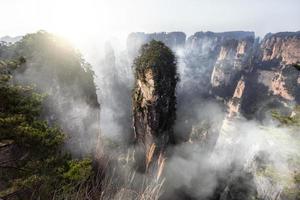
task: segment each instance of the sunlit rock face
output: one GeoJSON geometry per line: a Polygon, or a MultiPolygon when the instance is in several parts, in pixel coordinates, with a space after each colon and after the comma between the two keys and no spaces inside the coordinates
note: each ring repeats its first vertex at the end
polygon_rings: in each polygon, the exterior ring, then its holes
{"type": "Polygon", "coordinates": [[[186,38],[186,34],[182,32],[171,32],[167,33],[165,32],[155,33],[151,33],[135,32],[137,33],[132,33],[128,36],[127,41],[127,48],[129,56],[133,58],[137,56],[139,50],[142,45],[147,43],[151,41],[152,40],[160,41],[173,50],[175,50],[179,48],[183,48],[185,44],[186,38]]]}
{"type": "MultiPolygon", "coordinates": [[[[293,65],[299,63],[300,55],[298,54],[300,47],[299,33],[278,33],[268,35],[258,44],[254,44],[253,50],[247,62],[243,64],[245,67],[241,69],[240,77],[237,83],[232,96],[226,104],[227,108],[227,114],[223,121],[214,151],[217,152],[222,152],[240,141],[246,141],[246,138],[240,139],[243,135],[247,134],[247,129],[243,130],[240,126],[244,120],[242,116],[249,118],[253,118],[265,121],[270,110],[277,108],[286,109],[295,103],[299,104],[299,72],[293,65]]],[[[259,174],[261,169],[257,167],[262,160],[270,166],[274,165],[266,158],[261,158],[261,152],[256,152],[255,147],[259,142],[255,143],[249,143],[248,147],[250,154],[247,155],[246,151],[242,151],[245,158],[249,156],[249,162],[243,162],[241,166],[246,171],[253,176],[245,182],[247,186],[245,188],[253,188],[249,195],[241,198],[233,198],[238,194],[236,190],[244,187],[242,182],[237,185],[230,186],[236,182],[235,176],[229,175],[233,181],[226,181],[225,185],[221,187],[223,191],[221,194],[223,200],[236,199],[248,199],[245,197],[256,196],[272,199],[288,199],[280,196],[277,191],[281,191],[282,183],[274,183],[259,174]],[[234,195],[227,195],[231,193],[234,195]]],[[[259,136],[263,135],[267,138],[266,141],[273,144],[276,140],[272,135],[268,135],[269,132],[261,132],[259,136]]],[[[255,132],[250,132],[250,137],[255,137],[255,132]]],[[[269,144],[264,142],[259,145],[267,146],[269,144]]],[[[281,155],[279,150],[275,155],[281,155]]],[[[275,130],[270,130],[274,134],[275,130]]]]}
{"type": "Polygon", "coordinates": [[[284,106],[295,102],[299,102],[299,98],[300,86],[298,81],[300,74],[298,70],[293,66],[300,62],[300,33],[298,32],[292,33],[288,32],[284,33],[268,34],[261,42],[255,50],[256,53],[250,61],[251,70],[243,72],[245,77],[245,87],[241,102],[241,111],[245,116],[252,117],[254,113],[256,115],[253,116],[264,117],[260,115],[266,110],[271,108],[284,106]]]}
{"type": "Polygon", "coordinates": [[[212,94],[224,97],[232,94],[232,90],[231,93],[227,90],[232,89],[233,81],[237,73],[244,67],[243,65],[246,61],[253,45],[255,36],[253,32],[233,31],[235,32],[224,32],[220,33],[208,32],[198,32],[188,38],[186,48],[186,52],[185,61],[187,68],[185,75],[198,84],[197,89],[199,88],[200,94],[206,94],[213,88],[212,94]]]}
{"type": "Polygon", "coordinates": [[[177,53],[178,58],[185,66],[181,74],[182,78],[182,88],[188,87],[192,88],[192,91],[203,95],[207,95],[212,87],[216,89],[224,90],[223,86],[236,85],[231,83],[235,76],[235,72],[240,71],[247,59],[255,39],[255,35],[253,32],[239,31],[233,31],[231,32],[223,32],[219,33],[209,32],[198,32],[186,39],[185,33],[181,32],[173,32],[167,33],[163,32],[159,33],[145,33],[139,32],[130,34],[127,39],[127,49],[129,57],[132,58],[138,55],[139,48],[144,44],[152,40],[160,41],[177,53]],[[194,85],[190,87],[192,83],[194,85]]]}
{"type": "Polygon", "coordinates": [[[230,118],[232,118],[238,115],[240,110],[241,99],[244,93],[245,85],[244,77],[241,77],[241,78],[238,82],[234,92],[233,96],[229,101],[227,104],[228,108],[227,110],[229,119],[230,118]]]}
{"type": "Polygon", "coordinates": [[[253,49],[254,39],[254,35],[249,37],[239,39],[241,40],[235,39],[229,40],[222,44],[216,63],[215,63],[211,77],[211,81],[212,91],[214,94],[223,98],[227,98],[232,95],[234,91],[234,87],[235,87],[240,77],[242,70],[249,68],[249,59],[253,49]]]}
{"type": "Polygon", "coordinates": [[[135,87],[133,91],[133,124],[136,141],[141,151],[138,159],[142,159],[142,161],[137,163],[145,163],[146,169],[155,156],[156,157],[163,152],[167,145],[173,142],[173,127],[176,116],[176,108],[175,110],[176,100],[175,91],[177,80],[175,57],[169,48],[160,42],[153,41],[148,44],[144,45],[141,50],[141,54],[135,61],[135,79],[136,77],[135,87]]]}
{"type": "MultiPolygon", "coordinates": [[[[265,37],[259,45],[255,45],[254,52],[250,57],[247,70],[242,70],[240,78],[236,85],[232,98],[227,102],[227,114],[223,121],[218,139],[215,147],[215,151],[223,151],[224,147],[231,146],[239,141],[239,137],[247,132],[247,130],[240,131],[239,124],[243,123],[242,116],[266,121],[268,112],[275,108],[288,109],[294,102],[299,103],[299,90],[300,86],[298,81],[300,73],[293,65],[299,62],[300,56],[298,53],[300,49],[299,33],[279,33],[277,34],[270,34],[265,37]]],[[[263,197],[267,197],[271,199],[278,198],[278,191],[282,191],[280,183],[272,183],[267,179],[259,175],[259,171],[257,158],[260,157],[259,152],[253,152],[253,158],[249,163],[245,163],[243,167],[252,174],[253,178],[249,183],[255,181],[256,184],[251,184],[254,188],[254,194],[263,197]]],[[[223,199],[233,199],[225,193],[232,192],[241,187],[234,186],[230,188],[231,182],[228,180],[223,189],[222,196],[225,195],[223,199]]],[[[261,132],[268,138],[268,142],[275,140],[272,136],[268,136],[267,133],[261,132]]],[[[271,166],[273,164],[264,158],[263,161],[271,166]]],[[[256,149],[254,144],[250,145],[247,149],[256,149]]],[[[251,137],[255,135],[251,132],[251,137]]],[[[274,135],[274,130],[271,131],[274,135]]]]}
{"type": "Polygon", "coordinates": [[[213,99],[222,100],[227,108],[230,116],[233,116],[239,113],[249,118],[256,117],[268,107],[276,107],[288,103],[300,101],[300,94],[299,85],[300,81],[299,71],[292,65],[299,64],[300,52],[299,32],[286,32],[266,35],[261,42],[256,38],[253,32],[238,31],[228,32],[217,33],[211,32],[198,32],[192,35],[185,40],[185,34],[180,32],[166,33],[153,33],[149,34],[141,33],[133,33],[129,35],[127,42],[128,52],[133,52],[138,53],[138,48],[145,42],[151,39],[155,39],[163,42],[174,50],[177,58],[180,62],[179,69],[181,80],[177,90],[178,112],[178,116],[177,123],[182,127],[180,131],[190,132],[193,128],[193,124],[198,122],[193,120],[197,114],[197,110],[203,99],[213,99]]]}
{"type": "Polygon", "coordinates": [[[262,53],[262,61],[272,61],[277,60],[286,65],[298,63],[300,58],[300,32],[293,33],[291,32],[285,32],[281,33],[271,34],[266,35],[261,45],[262,53]]]}
{"type": "MultiPolygon", "coordinates": [[[[227,100],[232,97],[237,83],[240,77],[241,71],[248,68],[248,65],[244,65],[250,57],[254,43],[256,43],[254,33],[252,32],[235,31],[233,32],[224,32],[220,33],[208,32],[198,32],[188,38],[183,55],[177,55],[183,64],[179,65],[180,75],[180,83],[177,91],[178,103],[178,116],[176,126],[176,134],[185,141],[187,135],[192,135],[199,126],[199,121],[203,120],[201,118],[202,114],[201,110],[204,110],[206,106],[206,102],[211,102],[223,104],[224,99],[227,100]],[[222,98],[222,102],[218,101],[222,98]]],[[[218,130],[213,133],[209,133],[208,135],[217,135],[218,130]]],[[[214,116],[214,121],[217,121],[218,116],[214,116]]],[[[217,130],[219,126],[214,125],[217,130]]]]}
{"type": "MultiPolygon", "coordinates": [[[[234,173],[226,172],[225,180],[221,180],[213,194],[217,196],[210,199],[247,199],[256,195],[265,196],[266,191],[274,199],[273,193],[277,194],[279,188],[265,184],[256,173],[258,171],[255,167],[256,161],[251,160],[257,156],[256,141],[250,139],[255,138],[255,131],[249,121],[244,118],[253,119],[253,123],[261,120],[265,124],[266,117],[273,108],[281,108],[289,110],[289,107],[295,103],[299,104],[300,87],[300,73],[296,68],[300,62],[299,47],[300,42],[299,33],[285,33],[269,34],[260,41],[256,39],[253,32],[228,32],[222,33],[198,32],[188,38],[182,52],[176,52],[183,67],[179,66],[181,80],[177,92],[177,118],[174,130],[188,136],[182,141],[190,141],[193,145],[196,139],[202,140],[199,144],[210,150],[209,153],[222,155],[227,154],[231,158],[236,154],[244,158],[243,162],[237,163],[239,170],[233,170],[234,173]],[[208,105],[201,102],[214,102],[220,103],[227,112],[226,116],[221,116],[219,120],[221,125],[216,127],[216,131],[202,131],[197,126],[203,126],[200,115],[208,111],[203,108],[208,105]],[[202,135],[194,140],[191,134],[194,130],[202,135]],[[243,142],[248,143],[246,151],[238,149],[243,146],[243,142]],[[252,181],[262,183],[263,187],[259,188],[252,181]],[[238,190],[245,188],[250,190],[247,192],[238,190]],[[215,141],[209,143],[208,137],[215,141]],[[181,129],[176,130],[177,125],[181,129]]],[[[138,90],[142,97],[141,105],[152,105],[157,99],[155,95],[155,76],[151,70],[145,72],[146,82],[136,81],[138,90]]],[[[135,128],[150,118],[154,119],[153,115],[149,117],[143,117],[144,110],[134,117],[142,120],[135,122],[135,128]]],[[[222,166],[231,165],[235,158],[223,161],[222,166]]],[[[155,129],[139,128],[141,134],[155,129]]],[[[218,113],[211,108],[208,112],[213,112],[215,121],[218,113]]],[[[272,141],[272,136],[266,135],[267,141],[272,141]]],[[[150,142],[156,137],[151,136],[150,142]]],[[[140,141],[147,141],[141,137],[140,141]]],[[[150,108],[145,112],[149,113],[150,108]]],[[[261,142],[262,147],[265,142],[261,142]]],[[[260,133],[256,136],[261,137],[260,133]]]]}
{"type": "Polygon", "coordinates": [[[293,65],[300,63],[300,32],[292,33],[286,33],[268,34],[264,39],[261,44],[261,56],[258,62],[261,61],[261,65],[257,67],[259,71],[260,75],[260,79],[264,79],[264,75],[266,80],[260,80],[270,87],[269,89],[273,95],[279,96],[286,100],[294,100],[299,97],[297,97],[297,91],[299,74],[297,70],[293,65]]]}

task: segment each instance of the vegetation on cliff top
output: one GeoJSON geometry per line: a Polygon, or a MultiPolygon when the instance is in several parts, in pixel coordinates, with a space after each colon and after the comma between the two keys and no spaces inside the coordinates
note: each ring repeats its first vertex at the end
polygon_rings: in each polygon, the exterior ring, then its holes
{"type": "Polygon", "coordinates": [[[279,111],[274,110],[272,113],[272,117],[279,121],[283,126],[293,126],[300,127],[300,107],[298,104],[293,110],[291,115],[290,116],[286,115],[283,115],[278,112],[279,111]]]}
{"type": "Polygon", "coordinates": [[[140,50],[140,55],[136,58],[134,62],[135,76],[136,81],[140,81],[145,84],[147,84],[147,81],[153,81],[154,84],[153,93],[152,95],[157,97],[156,102],[152,106],[153,111],[152,111],[146,111],[151,108],[147,108],[141,103],[144,97],[140,90],[140,89],[137,83],[133,93],[133,107],[134,111],[141,112],[145,114],[153,115],[153,112],[157,112],[158,118],[154,117],[157,122],[148,122],[151,124],[157,123],[156,127],[153,133],[157,136],[162,136],[162,132],[172,132],[174,123],[176,116],[176,96],[175,91],[176,87],[179,77],[177,73],[176,59],[174,53],[163,43],[158,41],[152,40],[152,41],[142,46],[140,50]],[[146,74],[150,72],[152,77],[147,77],[154,80],[146,80],[146,74]]]}
{"type": "Polygon", "coordinates": [[[169,48],[163,43],[159,41],[152,40],[152,41],[142,46],[140,50],[140,55],[136,58],[134,62],[135,74],[136,79],[143,79],[144,81],[145,72],[150,69],[154,72],[155,83],[161,83],[164,79],[166,75],[172,80],[172,84],[176,84],[178,80],[178,77],[176,63],[176,59],[174,54],[170,48],[169,48]]]}

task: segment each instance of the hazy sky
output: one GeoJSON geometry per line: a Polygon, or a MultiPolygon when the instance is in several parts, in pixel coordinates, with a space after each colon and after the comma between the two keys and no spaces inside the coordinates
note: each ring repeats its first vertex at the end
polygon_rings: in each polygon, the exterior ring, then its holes
{"type": "Polygon", "coordinates": [[[15,36],[29,32],[33,32],[41,29],[60,34],[74,41],[84,40],[83,38],[120,36],[125,37],[128,32],[137,31],[152,32],[167,31],[185,31],[188,35],[198,31],[219,31],[242,30],[249,30],[254,31],[261,36],[268,32],[289,31],[295,31],[300,30],[300,0],[0,0],[0,36],[9,35],[15,36]]]}

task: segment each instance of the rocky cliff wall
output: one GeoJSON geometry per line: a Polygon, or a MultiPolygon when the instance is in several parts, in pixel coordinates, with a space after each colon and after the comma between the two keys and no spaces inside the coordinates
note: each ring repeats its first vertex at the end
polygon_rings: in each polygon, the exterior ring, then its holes
{"type": "MultiPolygon", "coordinates": [[[[209,32],[198,32],[188,38],[185,48],[184,55],[177,55],[182,62],[180,76],[181,80],[178,89],[178,117],[176,125],[176,133],[180,138],[184,138],[198,129],[200,123],[203,119],[201,111],[207,109],[206,102],[214,104],[223,104],[224,100],[228,101],[232,97],[237,83],[243,70],[247,70],[250,66],[246,65],[252,54],[253,47],[256,43],[255,37],[253,32],[238,32],[231,32],[217,33],[209,32]],[[221,102],[215,102],[221,100],[221,102]]],[[[215,128],[219,127],[219,121],[222,116],[216,115],[213,118],[215,128]]],[[[210,135],[217,135],[219,131],[214,131],[207,134],[210,135]]],[[[209,142],[214,144],[214,140],[209,142]]]]}
{"type": "Polygon", "coordinates": [[[234,31],[232,32],[224,32],[220,33],[206,32],[198,32],[188,38],[186,45],[184,58],[183,59],[186,66],[184,72],[184,76],[186,76],[187,84],[188,85],[192,82],[196,84],[197,91],[192,91],[205,96],[213,87],[215,93],[222,93],[219,91],[226,89],[225,87],[231,85],[230,83],[235,75],[232,71],[240,71],[242,67],[242,63],[245,63],[247,59],[247,55],[250,51],[253,44],[255,36],[253,32],[234,31]]]}
{"type": "Polygon", "coordinates": [[[219,96],[223,98],[227,98],[231,96],[234,92],[235,87],[238,81],[241,76],[242,71],[249,69],[251,56],[253,52],[254,42],[255,40],[254,35],[252,36],[240,39],[235,39],[229,40],[222,44],[217,60],[213,68],[213,71],[211,77],[211,82],[212,90],[213,94],[219,96]]]}
{"type": "Polygon", "coordinates": [[[157,39],[165,43],[171,47],[184,47],[177,57],[181,64],[180,74],[181,80],[177,91],[178,101],[178,123],[186,125],[184,128],[188,133],[192,128],[193,121],[187,119],[196,111],[194,104],[199,105],[204,98],[213,98],[221,99],[224,103],[228,110],[229,115],[234,115],[240,112],[249,118],[256,117],[268,107],[274,107],[293,102],[299,102],[300,98],[299,85],[300,81],[299,72],[294,66],[300,63],[300,32],[285,32],[272,34],[268,34],[260,41],[256,38],[253,32],[234,31],[230,32],[217,33],[211,32],[198,32],[192,35],[184,42],[185,35],[181,33],[171,33],[177,39],[169,40],[170,34],[163,33],[151,34],[139,33],[131,34],[127,41],[128,50],[135,49],[145,41],[152,39],[157,39]],[[181,41],[179,45],[173,41],[181,41]]]}
{"type": "Polygon", "coordinates": [[[245,86],[244,93],[242,96],[243,100],[241,102],[241,111],[246,116],[253,116],[253,115],[262,117],[264,110],[268,110],[269,108],[289,105],[287,104],[299,103],[299,92],[300,86],[298,81],[300,75],[299,71],[293,66],[300,62],[300,41],[299,32],[293,33],[284,33],[268,34],[261,42],[259,46],[255,50],[257,55],[251,59],[251,70],[243,72],[245,77],[245,86]]]}
{"type": "MultiPolygon", "coordinates": [[[[205,112],[211,112],[215,120],[219,114],[212,109],[203,109],[207,104],[199,106],[200,102],[211,101],[222,102],[228,114],[220,120],[222,125],[216,131],[207,131],[195,130],[201,136],[195,138],[204,141],[204,147],[209,142],[213,147],[212,152],[222,155],[226,154],[225,149],[231,158],[238,139],[257,145],[251,140],[255,135],[255,131],[250,130],[251,134],[249,138],[243,138],[248,131],[243,128],[250,129],[254,128],[251,123],[260,119],[265,120],[266,114],[274,108],[288,108],[295,104],[299,104],[300,85],[299,69],[300,57],[299,52],[300,46],[299,33],[285,33],[269,34],[261,41],[255,38],[253,33],[241,32],[218,33],[206,32],[199,32],[190,37],[186,42],[184,53],[177,55],[185,67],[181,72],[181,81],[178,93],[178,118],[176,124],[181,127],[180,131],[188,134],[193,132],[201,120],[197,116],[205,112]],[[244,117],[257,119],[246,126],[244,117]],[[208,136],[212,138],[214,142],[207,141],[208,136]]],[[[226,180],[223,180],[224,184],[219,184],[215,192],[218,197],[213,199],[247,199],[242,195],[249,196],[262,195],[266,191],[260,191],[252,181],[257,179],[256,169],[248,165],[257,161],[241,162],[241,167],[245,167],[250,170],[249,176],[241,177],[226,172],[226,180]],[[244,189],[252,190],[247,194],[244,189]],[[237,192],[240,188],[243,192],[237,192]]],[[[145,75],[147,81],[145,85],[137,84],[144,95],[145,103],[153,98],[152,94],[154,90],[151,72],[145,75]]],[[[189,142],[193,143],[191,133],[189,142]]],[[[270,192],[278,191],[277,187],[270,192]]],[[[243,174],[241,169],[237,174],[243,174]]],[[[181,190],[176,187],[177,192],[181,190]]],[[[222,162],[222,167],[226,163],[222,162]]]]}

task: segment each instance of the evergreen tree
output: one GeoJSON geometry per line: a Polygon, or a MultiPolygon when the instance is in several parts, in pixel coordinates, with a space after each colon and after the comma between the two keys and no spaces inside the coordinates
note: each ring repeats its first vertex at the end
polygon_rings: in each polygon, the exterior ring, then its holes
{"type": "Polygon", "coordinates": [[[51,199],[56,192],[56,199],[63,198],[69,193],[74,193],[79,183],[86,181],[92,172],[91,159],[76,160],[72,160],[71,156],[63,152],[61,147],[64,142],[65,136],[59,127],[51,127],[44,121],[40,120],[40,115],[42,108],[42,102],[45,96],[35,92],[32,87],[26,86],[14,85],[11,81],[14,70],[21,67],[25,60],[22,56],[19,60],[0,60],[0,197],[5,198],[13,197],[16,199],[51,199]]]}

